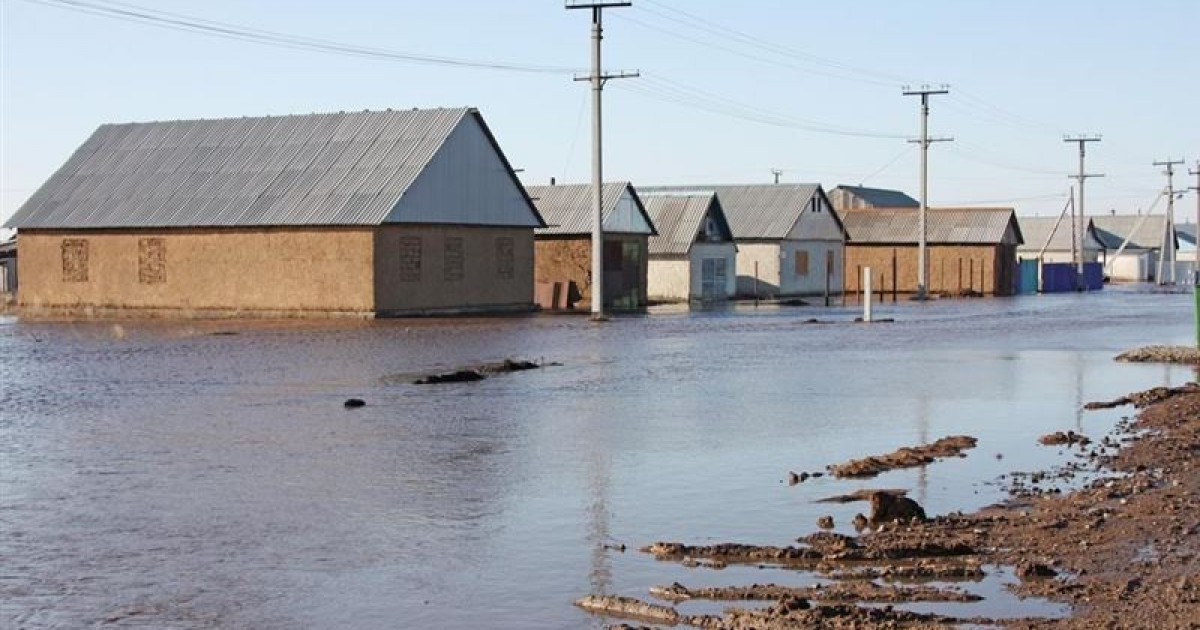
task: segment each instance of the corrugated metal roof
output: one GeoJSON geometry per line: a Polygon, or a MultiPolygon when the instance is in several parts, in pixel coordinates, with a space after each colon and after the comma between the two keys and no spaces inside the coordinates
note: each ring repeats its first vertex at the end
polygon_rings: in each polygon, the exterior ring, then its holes
{"type": "Polygon", "coordinates": [[[1161,248],[1166,230],[1166,217],[1162,215],[1094,215],[1092,219],[1098,233],[1107,249],[1114,250],[1119,249],[1126,237],[1133,234],[1127,249],[1157,250],[1161,248]]]}
{"type": "MultiPolygon", "coordinates": [[[[1020,244],[1023,239],[1012,208],[929,208],[927,213],[926,242],[932,244],[1020,244]]],[[[914,244],[918,242],[919,219],[919,209],[907,208],[871,208],[846,211],[842,215],[851,244],[914,244]]]]}
{"type": "MultiPolygon", "coordinates": [[[[101,125],[7,223],[16,228],[76,228],[323,225],[380,225],[465,117],[476,117],[522,197],[524,193],[478,112],[472,108],[424,109],[205,120],[189,120],[101,125]]],[[[532,226],[541,224],[531,204],[527,204],[530,217],[517,222],[532,226]]]]}
{"type": "Polygon", "coordinates": [[[718,195],[726,217],[736,239],[782,239],[787,237],[810,201],[821,189],[820,184],[763,184],[759,185],[701,185],[641,187],[647,194],[664,193],[697,193],[714,192],[718,195]]]}
{"type": "MultiPolygon", "coordinates": [[[[539,235],[567,235],[590,234],[593,228],[593,209],[592,188],[590,184],[564,184],[558,185],[526,186],[527,192],[548,226],[535,231],[539,235]]],[[[628,191],[636,207],[652,230],[648,233],[655,234],[654,223],[647,214],[642,202],[630,182],[605,182],[602,193],[603,208],[602,219],[605,230],[622,234],[623,229],[610,223],[623,195],[628,191]]]]}
{"type": "MultiPolygon", "coordinates": [[[[1021,249],[1025,251],[1039,252],[1045,244],[1059,217],[1022,217],[1017,217],[1024,241],[1021,249]]],[[[1069,251],[1073,249],[1071,217],[1064,217],[1050,240],[1047,251],[1069,251]]],[[[1088,219],[1085,229],[1089,232],[1090,237],[1085,240],[1085,251],[1098,251],[1104,247],[1095,230],[1092,220],[1088,219]]]]}
{"type": "Polygon", "coordinates": [[[642,199],[648,213],[658,231],[658,235],[649,239],[648,251],[650,255],[687,255],[705,225],[705,218],[711,214],[716,222],[725,240],[732,240],[732,236],[722,211],[718,196],[714,193],[692,194],[660,194],[645,194],[642,199]]]}
{"type": "Polygon", "coordinates": [[[867,206],[874,207],[888,207],[892,208],[911,207],[919,207],[919,202],[904,192],[896,190],[872,188],[857,186],[840,185],[830,191],[830,197],[836,197],[837,191],[845,191],[855,196],[867,206]]]}

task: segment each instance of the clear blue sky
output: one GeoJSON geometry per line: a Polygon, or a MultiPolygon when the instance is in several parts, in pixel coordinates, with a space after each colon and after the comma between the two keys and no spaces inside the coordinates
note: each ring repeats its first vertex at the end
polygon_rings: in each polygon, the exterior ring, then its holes
{"type": "MultiPolygon", "coordinates": [[[[1198,0],[841,1],[634,0],[634,7],[606,13],[606,68],[642,70],[646,78],[611,81],[605,93],[606,177],[645,184],[768,182],[773,168],[782,168],[784,182],[861,183],[917,192],[918,151],[900,139],[832,135],[729,116],[730,107],[765,109],[765,116],[853,130],[915,136],[919,125],[917,100],[900,94],[903,82],[949,83],[952,95],[933,97],[931,130],[957,139],[931,148],[930,204],[979,203],[1016,206],[1021,214],[1052,214],[1060,209],[1077,162],[1074,146],[1062,143],[1062,133],[1101,132],[1105,140],[1089,147],[1089,170],[1109,177],[1088,182],[1088,212],[1132,212],[1147,205],[1166,180],[1150,162],[1167,157],[1189,159],[1176,186],[1196,185],[1186,172],[1200,156],[1200,92],[1196,79],[1198,0]],[[653,98],[679,84],[737,102],[705,101],[723,114],[653,98]],[[738,34],[749,35],[769,48],[753,46],[738,34]]],[[[368,109],[467,105],[479,107],[526,183],[587,181],[590,157],[585,85],[565,75],[502,72],[419,65],[293,50],[169,30],[73,12],[24,0],[1,0],[0,220],[6,219],[100,123],[368,109]]],[[[589,17],[585,11],[567,11],[560,0],[421,2],[414,0],[128,0],[141,6],[264,29],[410,53],[581,68],[589,63],[589,17]]],[[[1195,200],[1188,196],[1176,208],[1181,221],[1194,216],[1195,200]]]]}

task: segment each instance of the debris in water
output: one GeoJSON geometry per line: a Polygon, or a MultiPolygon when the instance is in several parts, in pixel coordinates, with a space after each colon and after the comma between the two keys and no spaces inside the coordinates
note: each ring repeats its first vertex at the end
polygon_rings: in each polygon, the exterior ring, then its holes
{"type": "Polygon", "coordinates": [[[496,363],[487,363],[472,367],[459,369],[451,372],[427,375],[412,382],[419,385],[470,382],[480,381],[491,375],[524,371],[538,369],[547,366],[557,366],[562,364],[556,362],[546,363],[537,363],[526,360],[505,359],[496,363]]]}
{"type": "Polygon", "coordinates": [[[344,403],[344,408],[359,408],[365,406],[366,404],[364,400],[356,398],[349,398],[344,403]]]}
{"type": "Polygon", "coordinates": [[[1066,432],[1057,432],[1041,436],[1037,441],[1043,445],[1078,445],[1082,446],[1090,444],[1091,440],[1084,435],[1076,433],[1070,430],[1066,432]]]}

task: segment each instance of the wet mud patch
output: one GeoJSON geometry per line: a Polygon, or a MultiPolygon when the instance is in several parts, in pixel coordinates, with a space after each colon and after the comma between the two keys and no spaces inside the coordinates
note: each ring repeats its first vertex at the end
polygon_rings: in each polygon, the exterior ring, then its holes
{"type": "Polygon", "coordinates": [[[930,444],[912,447],[904,447],[887,454],[851,460],[841,464],[830,465],[826,468],[835,478],[864,478],[873,477],[890,470],[923,466],[942,458],[955,457],[965,457],[963,451],[976,447],[977,439],[971,436],[957,435],[942,438],[930,444]]]}

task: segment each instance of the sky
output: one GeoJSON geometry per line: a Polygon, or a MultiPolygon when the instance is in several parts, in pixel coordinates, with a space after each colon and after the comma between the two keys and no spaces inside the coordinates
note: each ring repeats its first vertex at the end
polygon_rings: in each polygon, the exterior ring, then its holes
{"type": "MultiPolygon", "coordinates": [[[[961,0],[804,2],[795,0],[633,0],[633,6],[605,11],[604,67],[607,71],[638,70],[641,77],[608,81],[604,94],[605,179],[645,184],[769,183],[776,168],[783,183],[862,184],[919,193],[919,147],[905,140],[919,134],[919,100],[902,94],[902,86],[948,85],[949,94],[931,96],[930,134],[955,138],[929,147],[929,204],[1014,206],[1021,215],[1060,213],[1078,165],[1078,145],[1063,143],[1063,134],[1102,134],[1102,141],[1088,145],[1087,170],[1106,177],[1087,180],[1086,213],[1147,211],[1167,181],[1154,160],[1187,159],[1174,179],[1177,189],[1198,184],[1187,172],[1200,156],[1200,88],[1195,78],[1200,0],[961,0]]],[[[452,2],[397,0],[0,0],[0,222],[7,219],[101,123],[443,106],[477,106],[526,184],[590,181],[590,118],[588,85],[572,78],[590,66],[590,13],[565,9],[562,0],[460,0],[452,2]],[[444,66],[303,50],[167,29],[62,8],[61,1],[167,12],[234,25],[400,53],[553,68],[554,72],[521,72],[444,66]]],[[[1195,221],[1195,194],[1176,202],[1178,221],[1195,221]]]]}

